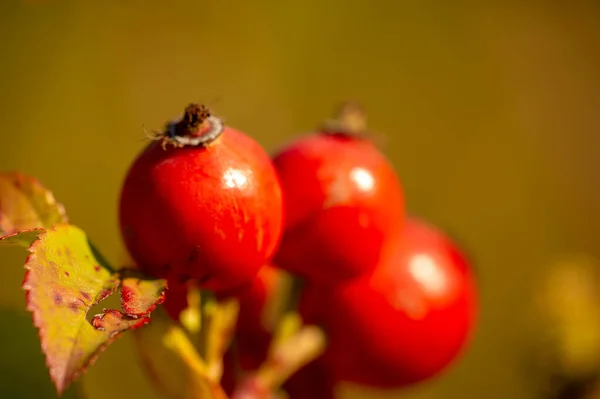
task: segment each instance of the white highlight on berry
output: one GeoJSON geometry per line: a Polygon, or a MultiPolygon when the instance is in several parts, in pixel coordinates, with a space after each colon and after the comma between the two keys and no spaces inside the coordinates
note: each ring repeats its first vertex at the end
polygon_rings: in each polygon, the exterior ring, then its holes
{"type": "Polygon", "coordinates": [[[435,294],[443,291],[447,284],[447,280],[445,275],[438,267],[435,260],[430,255],[424,254],[418,254],[411,258],[409,265],[409,271],[413,278],[422,285],[423,288],[433,294],[435,294]]]}
{"type": "Polygon", "coordinates": [[[248,180],[246,175],[243,171],[238,169],[230,168],[224,174],[222,179],[225,186],[229,188],[242,188],[246,185],[248,180]]]}
{"type": "Polygon", "coordinates": [[[364,168],[360,167],[356,167],[351,170],[350,174],[350,178],[355,182],[359,190],[366,192],[370,191],[373,189],[375,182],[374,178],[370,171],[364,168]]]}

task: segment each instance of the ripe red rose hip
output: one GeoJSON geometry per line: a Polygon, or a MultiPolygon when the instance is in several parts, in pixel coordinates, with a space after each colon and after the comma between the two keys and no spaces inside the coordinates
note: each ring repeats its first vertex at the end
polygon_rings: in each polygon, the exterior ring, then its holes
{"type": "Polygon", "coordinates": [[[340,126],[298,138],[275,155],[273,161],[280,175],[283,189],[286,213],[286,222],[284,235],[274,261],[277,265],[313,282],[324,283],[337,283],[365,274],[377,266],[383,243],[400,233],[404,219],[404,197],[399,179],[389,162],[370,140],[359,137],[344,119],[348,115],[342,115],[340,126]]]}
{"type": "Polygon", "coordinates": [[[389,250],[372,276],[352,282],[328,294],[321,291],[319,300],[304,301],[312,306],[303,310],[322,323],[329,336],[329,345],[324,358],[337,380],[348,381],[375,387],[399,387],[429,378],[439,373],[456,359],[470,336],[474,327],[477,301],[474,277],[468,265],[456,246],[438,230],[418,220],[408,219],[401,240],[389,250]]]}
{"type": "Polygon", "coordinates": [[[218,291],[234,288],[250,281],[262,265],[270,259],[278,243],[282,227],[282,195],[279,180],[267,154],[259,144],[242,132],[226,126],[203,107],[191,105],[181,120],[168,125],[166,130],[139,155],[127,173],[120,197],[120,226],[125,243],[133,259],[142,270],[152,276],[180,281],[194,279],[200,282],[202,288],[218,291]]]}

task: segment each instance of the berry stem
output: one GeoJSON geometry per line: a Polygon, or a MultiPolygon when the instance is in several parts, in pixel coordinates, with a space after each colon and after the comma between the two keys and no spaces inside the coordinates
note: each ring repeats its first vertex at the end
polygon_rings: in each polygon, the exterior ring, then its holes
{"type": "Polygon", "coordinates": [[[300,316],[296,313],[286,313],[275,332],[268,355],[257,371],[244,378],[233,393],[232,399],[251,398],[271,398],[273,393],[278,391],[281,386],[290,376],[322,354],[326,344],[325,334],[321,329],[315,326],[302,326],[300,316]]]}
{"type": "Polygon", "coordinates": [[[109,272],[114,273],[118,271],[108,262],[104,256],[93,243],[92,241],[88,239],[88,244],[90,248],[96,259],[97,259],[101,266],[108,270],[109,272]]]}
{"type": "Polygon", "coordinates": [[[200,295],[201,297],[200,307],[201,311],[201,326],[199,331],[200,335],[200,343],[199,347],[200,355],[203,359],[207,360],[210,330],[211,330],[215,314],[216,300],[214,294],[211,292],[206,290],[202,290],[200,295]]]}
{"type": "Polygon", "coordinates": [[[298,314],[288,313],[281,322],[274,336],[269,353],[266,360],[260,367],[255,376],[256,380],[263,386],[271,390],[276,390],[293,374],[305,365],[309,363],[321,355],[325,348],[326,342],[326,338],[324,333],[319,327],[313,326],[303,326],[298,314]]]}
{"type": "Polygon", "coordinates": [[[295,313],[297,310],[301,295],[304,282],[301,278],[287,273],[281,280],[272,299],[267,303],[266,308],[263,314],[263,320],[266,326],[268,326],[270,330],[275,330],[287,313],[295,313]]]}
{"type": "Polygon", "coordinates": [[[199,334],[202,327],[201,304],[201,295],[200,290],[196,287],[193,286],[189,288],[187,296],[188,307],[180,313],[180,322],[190,334],[195,335],[199,334]]]}
{"type": "Polygon", "coordinates": [[[196,350],[194,346],[188,338],[183,330],[178,327],[171,327],[164,336],[163,341],[164,345],[175,352],[189,368],[194,374],[205,376],[208,370],[206,364],[196,350]]]}
{"type": "Polygon", "coordinates": [[[239,310],[239,302],[235,299],[229,299],[222,302],[213,301],[210,309],[206,309],[208,316],[209,324],[204,327],[206,333],[204,346],[205,348],[205,359],[210,377],[217,382],[221,379],[223,371],[223,358],[232,341],[239,310]]]}
{"type": "Polygon", "coordinates": [[[210,374],[210,368],[200,356],[186,334],[181,328],[175,326],[170,328],[165,334],[163,338],[163,342],[165,346],[175,352],[188,368],[189,375],[188,378],[188,389],[186,393],[185,399],[225,399],[227,398],[216,378],[210,374]]]}
{"type": "Polygon", "coordinates": [[[301,298],[302,291],[304,284],[304,280],[297,276],[292,276],[291,285],[284,312],[296,312],[301,298]]]}
{"type": "Polygon", "coordinates": [[[337,107],[332,118],[326,121],[322,129],[325,134],[340,135],[351,137],[359,137],[363,135],[367,132],[367,116],[366,112],[362,106],[355,102],[348,101],[340,104],[337,107]]]}

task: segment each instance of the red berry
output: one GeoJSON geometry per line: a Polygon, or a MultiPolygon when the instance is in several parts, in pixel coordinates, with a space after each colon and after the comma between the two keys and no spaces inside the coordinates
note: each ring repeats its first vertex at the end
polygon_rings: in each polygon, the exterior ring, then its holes
{"type": "Polygon", "coordinates": [[[162,137],[163,143],[153,142],[137,158],[129,170],[122,190],[120,204],[120,224],[125,243],[132,257],[143,271],[152,276],[182,281],[189,279],[197,279],[203,288],[218,291],[241,286],[252,279],[260,267],[271,258],[280,238],[282,226],[282,196],[279,180],[267,154],[259,144],[242,132],[222,125],[218,119],[202,114],[206,109],[190,106],[182,120],[169,126],[162,137]],[[164,148],[166,142],[180,147],[164,148]]]}
{"type": "Polygon", "coordinates": [[[299,370],[294,374],[284,383],[283,388],[291,399],[335,399],[335,387],[334,382],[327,369],[319,359],[310,363],[299,370]]]}
{"type": "Polygon", "coordinates": [[[173,321],[180,321],[180,314],[188,307],[188,288],[187,284],[174,281],[170,281],[168,284],[168,288],[165,294],[165,299],[162,305],[169,316],[173,321]]]}
{"type": "Polygon", "coordinates": [[[338,283],[367,273],[377,266],[383,243],[400,233],[404,219],[404,197],[399,179],[385,156],[368,140],[349,133],[334,133],[324,131],[300,137],[276,154],[273,161],[280,175],[283,189],[286,214],[285,232],[274,261],[277,265],[314,282],[325,283],[338,283]]]}
{"type": "Polygon", "coordinates": [[[239,376],[234,352],[231,350],[224,355],[223,360],[223,373],[220,380],[220,384],[225,393],[226,393],[227,397],[231,397],[235,390],[238,383],[239,376]]]}
{"type": "Polygon", "coordinates": [[[454,244],[438,230],[422,222],[413,219],[406,222],[402,238],[396,246],[391,247],[372,276],[351,282],[329,294],[322,291],[318,300],[312,298],[307,309],[322,323],[329,336],[329,344],[324,359],[338,380],[349,381],[374,387],[399,387],[432,377],[444,369],[458,356],[471,334],[474,327],[476,312],[476,293],[474,277],[464,258],[454,244]],[[320,301],[320,307],[317,315],[314,304],[320,301]]]}

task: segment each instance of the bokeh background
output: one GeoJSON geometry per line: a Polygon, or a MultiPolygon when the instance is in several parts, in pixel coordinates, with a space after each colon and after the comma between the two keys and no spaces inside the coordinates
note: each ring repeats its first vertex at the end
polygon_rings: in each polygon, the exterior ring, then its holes
{"type": "MultiPolygon", "coordinates": [[[[0,11],[0,170],[20,170],[38,177],[65,204],[73,222],[85,229],[113,263],[123,259],[124,251],[117,229],[116,205],[121,182],[128,165],[144,144],[144,128],[159,129],[192,101],[206,102],[230,124],[251,134],[270,151],[293,136],[312,129],[330,114],[337,101],[351,99],[364,103],[373,129],[387,136],[384,149],[403,180],[410,211],[432,221],[457,236],[474,259],[480,281],[481,311],[477,334],[465,355],[441,377],[408,390],[384,394],[343,388],[344,398],[456,398],[521,399],[538,397],[539,376],[528,362],[530,343],[539,343],[547,327],[534,323],[536,289],[557,263],[576,265],[581,259],[595,271],[600,249],[600,185],[597,178],[600,165],[600,2],[589,0],[554,1],[314,0],[290,1],[198,0],[58,0],[36,1],[1,0],[0,11]]],[[[4,248],[0,254],[0,398],[55,398],[20,287],[25,251],[4,248]]],[[[127,335],[107,350],[82,381],[88,398],[156,398],[136,361],[127,335]]],[[[550,287],[559,302],[569,292],[550,287]]],[[[579,319],[596,317],[593,310],[579,319]]]]}

